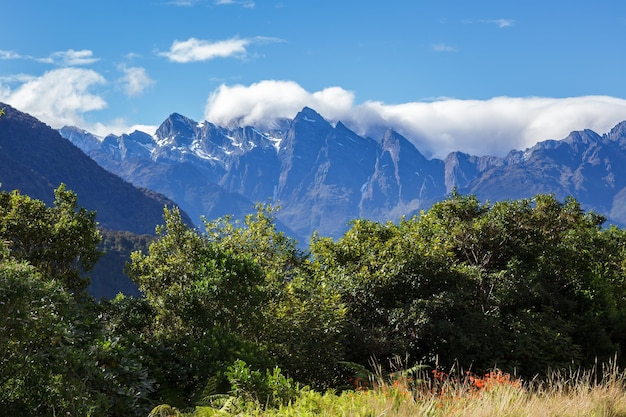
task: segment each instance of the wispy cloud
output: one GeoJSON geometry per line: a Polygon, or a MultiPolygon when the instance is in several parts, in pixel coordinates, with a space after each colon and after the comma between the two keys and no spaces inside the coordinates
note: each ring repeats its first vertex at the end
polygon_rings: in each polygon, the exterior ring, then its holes
{"type": "Polygon", "coordinates": [[[94,56],[92,50],[76,50],[70,49],[66,51],[60,51],[52,53],[51,55],[45,58],[39,58],[35,60],[45,63],[47,63],[68,66],[79,66],[92,64],[100,60],[94,56]]]}
{"type": "Polygon", "coordinates": [[[119,81],[123,87],[125,94],[130,97],[134,97],[142,94],[145,90],[147,88],[154,84],[154,80],[148,75],[144,67],[129,67],[121,66],[117,68],[125,74],[119,79],[119,81]]]}
{"type": "Polygon", "coordinates": [[[279,39],[264,37],[256,37],[254,38],[233,38],[214,42],[210,41],[193,38],[183,41],[174,41],[168,52],[162,52],[158,54],[165,57],[173,62],[184,63],[206,61],[218,58],[225,58],[229,57],[244,58],[248,55],[247,47],[254,43],[261,43],[276,42],[280,41],[279,39]]]}
{"type": "Polygon", "coordinates": [[[0,50],[0,60],[4,60],[19,59],[23,58],[22,56],[17,53],[13,51],[10,51],[0,50]]]}
{"type": "Polygon", "coordinates": [[[17,74],[1,75],[0,78],[0,83],[4,83],[8,84],[19,83],[21,84],[36,79],[36,77],[32,75],[21,73],[17,74]]]}
{"type": "Polygon", "coordinates": [[[219,6],[220,5],[239,5],[245,8],[254,8],[255,6],[255,2],[251,0],[216,0],[214,4],[219,6]]]}
{"type": "Polygon", "coordinates": [[[438,43],[432,45],[432,50],[433,50],[437,52],[457,52],[457,48],[454,47],[444,43],[438,43]]]}
{"type": "Polygon", "coordinates": [[[124,57],[128,60],[133,60],[139,58],[143,57],[142,56],[141,54],[133,52],[129,52],[131,53],[127,53],[124,57]]]}
{"type": "Polygon", "coordinates": [[[484,19],[486,20],[482,20],[478,21],[481,23],[490,24],[496,25],[499,28],[505,28],[513,26],[515,24],[515,20],[511,19],[484,19]]]}
{"type": "Polygon", "coordinates": [[[92,64],[100,60],[94,56],[92,50],[76,50],[70,49],[65,51],[58,51],[53,53],[46,57],[35,57],[28,55],[23,55],[13,51],[0,50],[0,60],[18,59],[31,60],[49,64],[54,64],[66,66],[79,66],[92,64]]]}
{"type": "Polygon", "coordinates": [[[166,3],[166,4],[175,6],[186,7],[190,7],[200,3],[206,2],[206,0],[171,0],[166,3]]]}
{"type": "Polygon", "coordinates": [[[564,138],[569,132],[588,128],[602,134],[619,122],[626,119],[626,100],[607,96],[587,96],[561,99],[537,97],[520,98],[498,97],[487,100],[462,100],[446,98],[429,102],[413,102],[396,105],[388,105],[381,102],[371,102],[355,105],[353,93],[340,87],[332,87],[311,93],[293,81],[266,80],[246,86],[242,85],[222,85],[210,94],[205,109],[205,119],[220,125],[266,125],[280,118],[291,118],[305,106],[314,108],[327,119],[334,121],[340,120],[357,132],[374,136],[383,128],[393,128],[413,142],[425,155],[443,158],[450,152],[458,150],[476,155],[503,155],[512,149],[525,149],[542,140],[564,138]]]}

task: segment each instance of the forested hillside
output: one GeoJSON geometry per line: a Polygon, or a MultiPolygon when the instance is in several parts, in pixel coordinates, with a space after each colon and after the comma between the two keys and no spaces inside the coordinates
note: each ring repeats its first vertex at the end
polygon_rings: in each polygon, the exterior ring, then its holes
{"type": "MultiPolygon", "coordinates": [[[[305,252],[275,228],[273,207],[261,206],[241,224],[226,218],[206,222],[203,232],[186,225],[178,209],[166,210],[162,226],[147,252],[135,251],[128,269],[143,297],[122,296],[97,302],[86,294],[87,275],[97,261],[100,236],[95,224],[96,213],[78,207],[76,194],[60,187],[53,206],[14,192],[0,192],[0,301],[0,376],[0,408],[8,415],[34,415],[146,416],[155,405],[166,403],[181,409],[203,404],[217,395],[263,389],[263,385],[236,385],[245,382],[279,381],[282,387],[296,382],[317,389],[344,389],[357,369],[369,368],[374,358],[382,367],[398,354],[408,365],[450,368],[457,365],[479,373],[496,367],[525,378],[544,375],[549,369],[586,368],[615,357],[621,362],[621,347],[626,341],[626,287],[624,281],[626,262],[626,231],[615,227],[603,228],[603,217],[583,211],[574,199],[559,201],[545,194],[529,199],[484,203],[472,196],[453,194],[423,214],[394,224],[357,219],[337,241],[316,235],[305,252]]],[[[265,405],[271,407],[294,398],[270,390],[265,405]]]]}

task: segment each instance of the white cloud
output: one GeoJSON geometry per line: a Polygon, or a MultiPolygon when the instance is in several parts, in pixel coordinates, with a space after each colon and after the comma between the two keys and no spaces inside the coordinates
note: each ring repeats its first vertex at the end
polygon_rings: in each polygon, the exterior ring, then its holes
{"type": "Polygon", "coordinates": [[[31,75],[22,73],[17,73],[19,74],[1,75],[0,76],[0,83],[24,83],[28,81],[30,81],[36,78],[36,77],[31,75]]]}
{"type": "Polygon", "coordinates": [[[99,59],[94,57],[92,50],[81,50],[77,51],[72,49],[65,51],[61,51],[52,53],[48,58],[40,59],[41,62],[52,63],[58,63],[62,65],[70,66],[87,65],[97,62],[99,59]]]}
{"type": "Polygon", "coordinates": [[[130,52],[125,55],[125,58],[128,60],[132,60],[143,57],[141,56],[143,55],[134,52],[130,52]]]}
{"type": "Polygon", "coordinates": [[[0,60],[19,59],[23,57],[17,53],[13,51],[10,51],[0,50],[0,60]]]}
{"type": "Polygon", "coordinates": [[[106,108],[106,103],[103,98],[89,92],[93,86],[105,83],[105,79],[95,71],[76,68],[63,68],[47,72],[40,77],[32,78],[13,90],[0,89],[2,100],[22,111],[29,113],[56,128],[66,125],[82,125],[81,115],[85,112],[106,108]]]}
{"type": "Polygon", "coordinates": [[[147,88],[154,84],[154,80],[149,76],[144,68],[140,67],[131,67],[127,68],[123,66],[119,68],[125,75],[119,80],[121,83],[127,96],[132,97],[139,95],[147,88]]]}
{"type": "Polygon", "coordinates": [[[132,133],[136,130],[153,135],[157,131],[158,126],[153,125],[129,124],[128,121],[122,118],[118,118],[106,124],[101,123],[89,124],[82,126],[81,127],[91,133],[102,138],[106,137],[110,134],[119,135],[132,133]]]}
{"type": "Polygon", "coordinates": [[[159,54],[166,57],[171,61],[181,63],[195,62],[227,57],[232,56],[239,57],[243,57],[247,54],[246,47],[252,42],[248,39],[235,38],[214,42],[192,38],[185,41],[174,41],[169,51],[159,54]]]}
{"type": "Polygon", "coordinates": [[[209,96],[205,110],[205,118],[213,123],[224,125],[235,123],[242,125],[261,125],[268,121],[272,121],[278,118],[292,118],[301,109],[306,106],[311,107],[327,117],[332,118],[347,116],[349,111],[354,107],[354,94],[339,87],[332,87],[313,93],[307,91],[294,81],[287,81],[265,80],[248,86],[240,85],[228,86],[223,84],[209,96]]]}
{"type": "Polygon", "coordinates": [[[440,43],[432,45],[432,49],[435,51],[440,52],[456,52],[457,50],[456,48],[451,46],[444,43],[440,43]]]}
{"type": "Polygon", "coordinates": [[[89,50],[81,50],[77,51],[72,49],[55,52],[47,57],[41,58],[26,55],[22,55],[13,51],[0,50],[0,60],[19,59],[32,60],[48,64],[56,64],[66,66],[75,66],[92,64],[100,60],[93,56],[93,51],[89,50]]]}
{"type": "MultiPolygon", "coordinates": [[[[503,155],[511,149],[524,149],[546,139],[563,139],[570,131],[588,128],[602,134],[619,122],[626,119],[626,100],[603,96],[586,96],[581,97],[557,99],[536,97],[522,98],[498,97],[487,100],[457,100],[451,99],[427,103],[409,103],[393,106],[372,102],[363,104],[371,112],[378,115],[388,126],[392,126],[413,141],[424,152],[442,158],[451,151],[458,150],[477,155],[503,155]]],[[[368,128],[361,123],[363,130],[368,128]]]]}
{"type": "Polygon", "coordinates": [[[515,20],[511,19],[505,19],[499,18],[501,19],[491,19],[481,20],[478,22],[489,24],[493,24],[497,26],[499,27],[497,28],[505,28],[513,26],[515,24],[515,20]]]}
{"type": "Polygon", "coordinates": [[[163,56],[174,62],[180,63],[184,63],[204,61],[220,58],[234,57],[237,58],[245,58],[248,54],[247,47],[252,44],[263,44],[275,42],[282,42],[281,39],[270,37],[259,36],[251,38],[233,38],[215,42],[193,38],[183,41],[174,41],[168,52],[162,52],[158,54],[163,56]]]}
{"type": "Polygon", "coordinates": [[[381,129],[391,127],[412,141],[426,155],[442,158],[452,151],[458,150],[475,155],[503,155],[512,149],[524,149],[546,139],[563,139],[570,131],[590,128],[599,133],[604,133],[621,121],[626,120],[626,100],[607,96],[588,96],[569,98],[553,98],[533,97],[523,98],[497,97],[487,100],[461,100],[448,98],[430,102],[413,102],[396,105],[388,105],[381,102],[368,102],[358,105],[354,104],[354,94],[339,87],[332,87],[316,92],[309,92],[293,81],[276,81],[268,80],[246,86],[242,85],[222,85],[209,96],[205,110],[205,119],[220,125],[259,125],[283,117],[291,118],[306,105],[313,108],[330,121],[340,120],[359,133],[377,137],[381,129]]]}
{"type": "Polygon", "coordinates": [[[504,28],[509,27],[514,25],[515,21],[511,19],[497,19],[492,22],[494,23],[500,28],[504,28]]]}
{"type": "Polygon", "coordinates": [[[174,0],[169,2],[166,4],[177,6],[189,7],[192,6],[197,3],[197,0],[174,0]]]}
{"type": "Polygon", "coordinates": [[[240,5],[246,8],[254,8],[255,6],[255,2],[251,0],[216,0],[214,5],[231,5],[233,4],[240,5]]]}

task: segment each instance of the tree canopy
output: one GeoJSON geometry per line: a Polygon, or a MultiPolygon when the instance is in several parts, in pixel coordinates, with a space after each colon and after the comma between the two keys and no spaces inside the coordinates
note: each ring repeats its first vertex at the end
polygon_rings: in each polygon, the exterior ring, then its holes
{"type": "Polygon", "coordinates": [[[0,405],[5,410],[34,410],[32,415],[145,415],[150,405],[166,403],[182,408],[202,403],[215,394],[229,392],[247,377],[266,383],[280,379],[277,367],[288,376],[283,383],[342,389],[352,368],[368,366],[373,359],[382,364],[398,355],[413,364],[450,367],[456,364],[479,372],[497,367],[527,377],[573,366],[585,367],[616,357],[622,363],[621,348],[626,342],[626,231],[604,224],[604,217],[582,210],[578,202],[570,198],[562,202],[550,195],[491,203],[455,193],[416,216],[392,224],[356,219],[338,240],[314,235],[306,251],[276,228],[274,207],[261,205],[241,223],[228,217],[205,221],[204,231],[187,226],[177,209],[164,209],[164,222],[148,249],[134,252],[126,270],[141,291],[142,297],[123,296],[97,302],[85,295],[87,273],[99,257],[96,214],[77,207],[77,197],[61,185],[52,208],[16,192],[0,193],[0,301],[0,314],[0,405]]]}
{"type": "Polygon", "coordinates": [[[62,184],[55,191],[54,205],[50,208],[43,202],[21,194],[17,191],[7,192],[0,192],[0,239],[4,242],[12,257],[30,262],[45,278],[59,280],[65,288],[76,296],[84,296],[90,280],[85,276],[93,267],[101,255],[98,249],[101,236],[97,229],[96,214],[78,206],[78,197],[62,184]]]}

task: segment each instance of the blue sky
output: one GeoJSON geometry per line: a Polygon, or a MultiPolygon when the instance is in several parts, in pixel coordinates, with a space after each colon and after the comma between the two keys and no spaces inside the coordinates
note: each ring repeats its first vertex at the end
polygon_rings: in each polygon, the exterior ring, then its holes
{"type": "Polygon", "coordinates": [[[332,121],[340,120],[361,134],[373,133],[379,126],[390,126],[414,141],[425,155],[442,157],[451,150],[500,155],[513,148],[522,149],[544,139],[565,137],[570,130],[590,128],[602,133],[626,118],[626,3],[619,0],[484,1],[448,0],[327,1],[262,0],[57,0],[0,1],[0,100],[34,115],[54,127],[76,125],[101,135],[126,132],[138,127],[150,133],[172,112],[219,124],[263,124],[279,117],[292,117],[304,106],[310,106],[332,121]]]}

